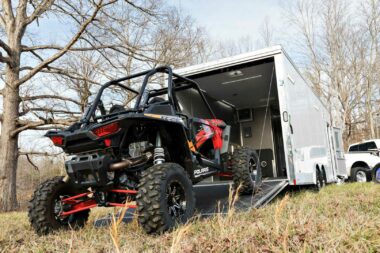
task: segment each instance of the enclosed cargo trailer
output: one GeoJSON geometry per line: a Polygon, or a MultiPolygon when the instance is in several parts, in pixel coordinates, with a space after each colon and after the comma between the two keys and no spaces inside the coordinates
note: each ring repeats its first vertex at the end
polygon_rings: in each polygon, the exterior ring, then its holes
{"type": "MultiPolygon", "coordinates": [[[[176,72],[197,82],[207,98],[217,117],[224,120],[231,127],[230,142],[233,146],[249,146],[257,150],[259,154],[263,177],[267,179],[282,179],[290,185],[315,185],[336,182],[341,178],[347,178],[345,164],[341,132],[339,128],[333,126],[330,114],[326,107],[313,90],[311,86],[304,78],[281,46],[277,46],[176,70],[176,72]]],[[[198,105],[197,101],[190,101],[192,109],[190,113],[201,118],[202,110],[198,105]]]]}

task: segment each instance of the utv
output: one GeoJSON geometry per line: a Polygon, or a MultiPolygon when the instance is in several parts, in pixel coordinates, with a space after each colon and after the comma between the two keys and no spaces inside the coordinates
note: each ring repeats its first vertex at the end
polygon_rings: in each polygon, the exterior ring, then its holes
{"type": "Polygon", "coordinates": [[[57,229],[82,227],[88,219],[90,209],[97,206],[136,208],[139,222],[147,233],[161,233],[172,228],[177,224],[186,222],[195,212],[195,198],[192,185],[209,176],[230,176],[240,193],[253,194],[261,182],[261,170],[256,151],[246,147],[235,147],[232,153],[229,144],[229,135],[230,127],[221,120],[216,119],[208,101],[196,82],[172,72],[172,68],[164,66],[108,82],[102,86],[93,102],[86,110],[80,121],[61,131],[48,131],[46,136],[50,138],[55,146],[61,147],[71,158],[65,164],[67,176],[54,178],[42,183],[36,190],[30,203],[28,216],[32,226],[39,235],[47,234],[57,229]],[[134,96],[134,100],[120,105],[114,105],[107,110],[102,101],[102,94],[106,88],[126,91],[134,96]],[[168,87],[155,89],[147,88],[154,76],[161,80],[165,74],[168,87]],[[143,79],[140,92],[122,82],[130,83],[132,79],[143,79]],[[205,118],[191,117],[194,109],[198,110],[202,106],[205,118]],[[131,103],[133,108],[127,108],[131,103]]]}

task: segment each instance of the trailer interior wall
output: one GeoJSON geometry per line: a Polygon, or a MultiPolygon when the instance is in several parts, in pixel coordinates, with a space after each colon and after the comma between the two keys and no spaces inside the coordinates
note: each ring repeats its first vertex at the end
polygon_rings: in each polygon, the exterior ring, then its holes
{"type": "Polygon", "coordinates": [[[277,89],[276,72],[274,64],[274,57],[243,64],[223,68],[194,75],[187,76],[196,81],[204,92],[215,112],[217,118],[222,119],[232,126],[232,131],[230,142],[233,144],[249,146],[257,150],[259,154],[264,177],[286,177],[286,168],[282,134],[279,104],[277,89]],[[248,120],[238,120],[237,113],[241,109],[250,109],[252,112],[252,118],[248,120]]]}

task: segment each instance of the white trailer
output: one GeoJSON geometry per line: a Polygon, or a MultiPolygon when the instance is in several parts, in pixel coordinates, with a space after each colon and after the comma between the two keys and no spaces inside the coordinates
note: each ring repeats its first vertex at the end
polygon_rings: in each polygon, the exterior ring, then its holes
{"type": "Polygon", "coordinates": [[[344,154],[340,129],[333,127],[329,112],[299,71],[281,46],[276,46],[223,59],[175,70],[180,74],[196,81],[204,92],[215,112],[218,118],[225,120],[231,127],[230,142],[232,146],[237,145],[251,146],[256,149],[259,155],[264,178],[286,181],[290,185],[315,185],[336,182],[340,178],[346,178],[344,154]]]}

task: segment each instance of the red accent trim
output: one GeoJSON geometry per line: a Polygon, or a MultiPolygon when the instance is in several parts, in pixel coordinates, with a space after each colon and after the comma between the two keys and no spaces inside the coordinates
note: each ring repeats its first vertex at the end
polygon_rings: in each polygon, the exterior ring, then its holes
{"type": "MultiPolygon", "coordinates": [[[[95,199],[93,198],[88,199],[84,201],[79,200],[79,198],[86,197],[93,192],[86,192],[66,198],[60,200],[64,203],[72,205],[72,209],[68,211],[64,212],[61,213],[60,216],[66,216],[79,212],[96,207],[97,207],[97,203],[95,199]]],[[[120,193],[129,194],[137,194],[136,190],[114,189],[113,189],[108,192],[120,193]]],[[[120,203],[114,203],[110,202],[112,203],[108,203],[108,206],[114,206],[132,208],[137,208],[137,205],[131,205],[120,203]]]]}
{"type": "Polygon", "coordinates": [[[222,172],[218,173],[218,176],[227,177],[232,177],[232,174],[227,172],[225,173],[222,172]]]}
{"type": "Polygon", "coordinates": [[[215,133],[213,137],[212,138],[214,149],[219,150],[221,149],[223,145],[223,140],[222,138],[223,130],[219,127],[227,125],[221,120],[217,119],[209,119],[206,121],[208,121],[213,132],[215,133]]]}
{"type": "Polygon", "coordinates": [[[84,193],[72,196],[61,200],[62,202],[66,202],[78,199],[79,198],[89,195],[91,192],[88,192],[84,193]]]}
{"type": "Polygon", "coordinates": [[[63,212],[59,215],[64,216],[71,215],[71,214],[82,211],[89,209],[90,209],[97,206],[97,204],[95,200],[94,199],[90,199],[90,200],[85,201],[77,204],[72,207],[72,210],[64,212],[63,212]]]}
{"type": "Polygon", "coordinates": [[[137,208],[137,205],[130,205],[126,204],[118,203],[109,202],[108,205],[111,206],[123,207],[132,208],[134,209],[137,208]]]}
{"type": "Polygon", "coordinates": [[[293,184],[296,185],[296,179],[293,179],[293,184]]]}
{"type": "Polygon", "coordinates": [[[221,149],[223,145],[223,141],[222,137],[223,131],[220,127],[224,127],[227,125],[222,120],[216,119],[203,119],[205,120],[200,120],[200,123],[203,124],[203,129],[200,130],[196,135],[195,139],[196,143],[196,147],[199,149],[208,139],[212,139],[214,149],[216,150],[220,150],[221,149]]]}
{"type": "Polygon", "coordinates": [[[110,192],[120,193],[131,194],[137,194],[137,191],[135,190],[130,190],[116,189],[112,189],[114,190],[110,190],[110,192]]]}

